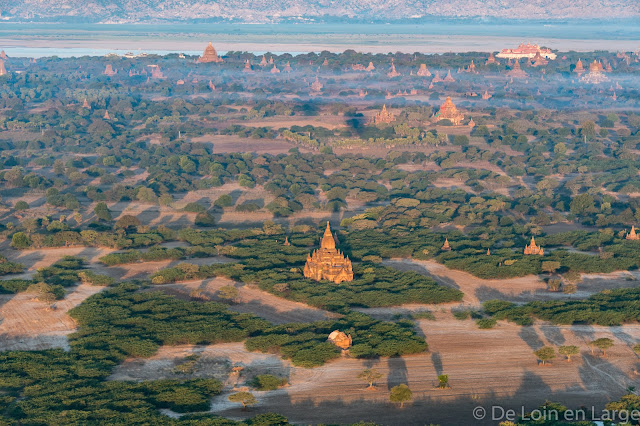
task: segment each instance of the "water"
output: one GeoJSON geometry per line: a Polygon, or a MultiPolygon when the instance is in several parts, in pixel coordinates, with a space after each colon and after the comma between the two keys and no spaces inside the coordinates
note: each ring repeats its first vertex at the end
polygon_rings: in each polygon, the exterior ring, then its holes
{"type": "Polygon", "coordinates": [[[268,51],[274,53],[288,52],[293,54],[305,52],[328,50],[335,52],[351,49],[367,52],[384,53],[394,51],[432,53],[470,51],[495,51],[507,47],[514,47],[521,42],[533,42],[563,51],[572,50],[636,50],[640,42],[640,20],[600,21],[568,21],[536,22],[526,21],[436,20],[415,24],[254,24],[205,23],[187,24],[24,24],[0,23],[0,47],[11,56],[39,57],[48,56],[100,56],[110,53],[122,54],[129,51],[163,55],[171,53],[199,54],[210,39],[222,54],[229,50],[242,50],[260,54],[268,51]]]}

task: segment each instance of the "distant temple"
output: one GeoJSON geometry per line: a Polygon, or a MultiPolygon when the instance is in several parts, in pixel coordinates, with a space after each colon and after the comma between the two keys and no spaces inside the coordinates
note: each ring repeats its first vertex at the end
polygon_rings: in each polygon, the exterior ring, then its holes
{"type": "Polygon", "coordinates": [[[114,70],[111,64],[107,64],[103,73],[105,75],[110,76],[114,76],[116,73],[117,75],[117,70],[114,70]]]}
{"type": "Polygon", "coordinates": [[[259,67],[264,67],[268,64],[267,63],[265,56],[263,54],[261,61],[259,65],[261,66],[259,67]]]}
{"type": "Polygon", "coordinates": [[[289,241],[287,236],[286,235],[285,240],[283,244],[285,246],[289,246],[291,245],[289,241]]]}
{"type": "Polygon", "coordinates": [[[533,235],[530,244],[525,246],[524,253],[526,255],[544,255],[544,251],[543,248],[536,245],[533,235]]]}
{"type": "Polygon", "coordinates": [[[435,83],[442,82],[442,78],[440,76],[438,71],[436,71],[436,73],[431,83],[435,83]]]}
{"type": "Polygon", "coordinates": [[[380,112],[378,113],[372,118],[371,123],[375,125],[380,124],[388,124],[394,121],[395,120],[395,116],[386,109],[386,105],[383,105],[383,106],[380,112]]]}
{"type": "Polygon", "coordinates": [[[637,234],[634,226],[633,225],[630,232],[626,234],[625,238],[628,240],[640,240],[640,235],[637,234]]]}
{"type": "Polygon", "coordinates": [[[476,71],[476,67],[473,60],[471,60],[470,64],[467,66],[466,71],[471,73],[475,73],[476,71]]]}
{"type": "Polygon", "coordinates": [[[288,73],[294,70],[292,68],[291,66],[289,61],[288,61],[283,69],[283,71],[288,73]]]}
{"type": "Polygon", "coordinates": [[[573,71],[574,72],[578,74],[578,76],[581,76],[585,71],[582,61],[579,59],[573,71]]]}
{"type": "Polygon", "coordinates": [[[486,89],[482,96],[483,101],[484,100],[487,100],[491,98],[492,97],[491,93],[490,95],[486,89]]]}
{"type": "Polygon", "coordinates": [[[323,89],[323,85],[320,82],[317,76],[316,77],[315,81],[311,84],[311,88],[312,92],[319,92],[323,89]]]}
{"type": "Polygon", "coordinates": [[[529,43],[526,44],[522,43],[515,49],[504,49],[499,53],[496,56],[500,58],[505,58],[516,59],[527,58],[532,59],[538,54],[544,58],[553,60],[556,59],[556,55],[550,49],[546,48],[541,48],[536,44],[532,45],[529,43]]]}
{"type": "Polygon", "coordinates": [[[91,109],[91,107],[87,99],[88,98],[85,98],[82,106],[84,108],[91,109]]]}
{"type": "Polygon", "coordinates": [[[336,249],[334,237],[332,235],[329,223],[327,221],[327,226],[322,239],[320,249],[314,251],[308,257],[304,269],[304,276],[318,281],[323,280],[327,280],[339,283],[353,280],[353,273],[351,261],[336,249]]]}
{"type": "Polygon", "coordinates": [[[216,51],[211,42],[209,42],[208,46],[204,49],[203,55],[198,58],[198,63],[219,63],[223,62],[223,59],[219,57],[216,51]]]}
{"type": "Polygon", "coordinates": [[[157,79],[163,79],[165,78],[159,66],[157,65],[147,65],[152,68],[151,76],[152,78],[157,79]]]}
{"type": "Polygon", "coordinates": [[[272,73],[280,73],[280,71],[274,63],[273,66],[271,70],[269,71],[272,73]]]}
{"type": "Polygon", "coordinates": [[[599,84],[608,80],[604,73],[604,68],[601,62],[594,60],[589,67],[589,73],[585,74],[581,79],[582,82],[593,84],[599,84]]]}
{"type": "Polygon", "coordinates": [[[492,64],[499,64],[499,63],[495,58],[495,57],[492,52],[491,52],[485,64],[487,65],[492,64]]]}
{"type": "Polygon", "coordinates": [[[549,62],[539,54],[541,53],[539,51],[534,57],[532,60],[532,66],[535,67],[543,66],[548,65],[549,62]]]}
{"type": "Polygon", "coordinates": [[[442,251],[450,251],[452,250],[450,245],[448,241],[448,238],[446,238],[444,243],[442,247],[441,248],[442,251]]]}
{"type": "Polygon", "coordinates": [[[106,110],[104,115],[103,118],[105,120],[109,120],[111,119],[109,114],[108,110],[106,110]]]}
{"type": "Polygon", "coordinates": [[[391,68],[389,72],[387,74],[388,77],[391,78],[397,77],[401,75],[400,73],[396,71],[395,65],[393,61],[392,60],[391,68]]]}
{"type": "Polygon", "coordinates": [[[449,120],[454,125],[460,125],[464,118],[464,117],[457,109],[450,97],[447,97],[445,101],[441,106],[437,114],[434,116],[438,121],[443,120],[449,120]]]}
{"type": "Polygon", "coordinates": [[[370,71],[368,72],[375,70],[375,67],[372,62],[369,62],[369,64],[366,69],[366,71],[370,71]]]}
{"type": "Polygon", "coordinates": [[[244,72],[253,72],[251,64],[249,59],[247,59],[244,65],[243,73],[244,72]]]}
{"type": "Polygon", "coordinates": [[[455,82],[455,79],[452,77],[451,72],[449,69],[447,76],[442,80],[445,82],[455,82]]]}
{"type": "Polygon", "coordinates": [[[4,60],[8,59],[8,57],[3,49],[1,52],[0,50],[0,59],[4,60]]]}
{"type": "Polygon", "coordinates": [[[522,70],[519,61],[516,60],[512,68],[507,73],[508,76],[519,78],[522,78],[526,77],[526,72],[522,70]]]}
{"type": "Polygon", "coordinates": [[[416,75],[419,76],[424,77],[428,77],[432,75],[430,71],[428,69],[426,65],[427,64],[421,64],[418,71],[416,75]]]}
{"type": "Polygon", "coordinates": [[[8,74],[8,73],[4,65],[4,61],[0,59],[0,76],[3,76],[8,74]]]}
{"type": "Polygon", "coordinates": [[[353,65],[351,67],[353,71],[366,71],[366,69],[363,64],[358,63],[353,65]]]}

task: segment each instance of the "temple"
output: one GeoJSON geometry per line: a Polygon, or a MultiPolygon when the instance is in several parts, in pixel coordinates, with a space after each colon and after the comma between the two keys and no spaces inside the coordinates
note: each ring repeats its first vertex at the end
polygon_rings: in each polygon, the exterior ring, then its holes
{"type": "Polygon", "coordinates": [[[106,110],[104,115],[103,118],[105,120],[109,120],[111,119],[109,114],[108,110],[106,110]]]}
{"type": "Polygon", "coordinates": [[[499,54],[495,55],[500,58],[505,58],[516,59],[527,58],[532,59],[538,54],[544,58],[553,60],[556,59],[556,54],[547,48],[541,48],[536,44],[532,45],[529,43],[526,44],[522,43],[515,49],[503,49],[499,54]]]}
{"type": "Polygon", "coordinates": [[[87,99],[88,98],[85,98],[82,106],[84,108],[90,109],[91,107],[87,99]]]}
{"type": "Polygon", "coordinates": [[[448,238],[446,238],[444,243],[442,247],[441,248],[442,251],[450,251],[452,250],[450,245],[448,241],[448,238]]]}
{"type": "Polygon", "coordinates": [[[522,70],[519,61],[516,60],[512,68],[507,73],[508,76],[519,78],[522,78],[526,77],[526,72],[522,70]]]}
{"type": "Polygon", "coordinates": [[[487,65],[492,64],[499,64],[499,63],[495,58],[495,57],[492,52],[491,52],[485,64],[487,65]]]}
{"type": "Polygon", "coordinates": [[[450,97],[447,97],[445,102],[441,106],[439,112],[434,116],[438,121],[443,120],[449,120],[454,125],[460,125],[464,118],[464,117],[457,109],[450,97]]]}
{"type": "Polygon", "coordinates": [[[114,76],[116,73],[117,75],[117,70],[114,70],[111,64],[107,64],[103,73],[105,75],[110,76],[114,76]]]}
{"type": "Polygon", "coordinates": [[[311,84],[311,88],[312,92],[320,92],[323,88],[323,84],[319,82],[319,80],[317,76],[316,77],[315,81],[311,84]]]}
{"type": "Polygon", "coordinates": [[[283,71],[289,73],[293,71],[293,70],[291,66],[289,61],[288,60],[284,68],[283,67],[283,71]]]}
{"type": "Polygon", "coordinates": [[[428,69],[426,65],[427,64],[421,64],[418,71],[416,75],[419,76],[424,77],[428,77],[432,75],[430,71],[428,69]]]}
{"type": "Polygon", "coordinates": [[[589,73],[582,76],[581,81],[592,84],[599,84],[608,80],[604,73],[604,68],[601,62],[594,60],[589,67],[589,73]]]}
{"type": "Polygon", "coordinates": [[[473,60],[472,59],[470,63],[465,69],[467,72],[474,73],[476,72],[476,67],[473,60]]]}
{"type": "Polygon", "coordinates": [[[582,61],[579,59],[573,71],[574,72],[578,74],[578,76],[581,76],[585,71],[582,61]]]}
{"type": "Polygon", "coordinates": [[[211,42],[209,42],[208,46],[204,49],[203,55],[198,58],[198,63],[219,63],[223,62],[223,59],[219,57],[216,51],[211,42]]]}
{"type": "Polygon", "coordinates": [[[401,75],[400,73],[396,71],[395,65],[392,60],[391,70],[390,68],[390,70],[387,74],[388,77],[391,78],[397,77],[401,75]]]}
{"type": "Polygon", "coordinates": [[[269,71],[272,73],[280,73],[280,71],[274,63],[273,66],[271,70],[269,71]]]}
{"type": "Polygon", "coordinates": [[[543,66],[548,65],[549,61],[541,56],[539,51],[534,57],[532,60],[532,66],[535,67],[543,66]]]}
{"type": "Polygon", "coordinates": [[[366,69],[366,71],[370,71],[368,72],[375,70],[375,67],[372,62],[369,62],[369,64],[366,69]]]}
{"type": "Polygon", "coordinates": [[[443,80],[445,82],[455,82],[455,79],[452,77],[451,72],[449,69],[448,73],[443,80]]]}
{"type": "Polygon", "coordinates": [[[525,246],[524,253],[526,255],[544,255],[544,251],[543,248],[536,245],[533,235],[530,244],[525,246]]]}
{"type": "Polygon", "coordinates": [[[247,59],[244,65],[243,72],[253,72],[253,70],[249,59],[247,59]]]}
{"type": "Polygon", "coordinates": [[[487,100],[491,98],[492,97],[491,93],[490,95],[486,89],[482,96],[483,101],[484,100],[487,100]]]}
{"type": "Polygon", "coordinates": [[[329,222],[327,222],[327,226],[322,239],[320,249],[313,252],[308,256],[304,269],[304,276],[318,281],[323,280],[327,280],[339,283],[353,280],[353,273],[351,261],[335,248],[335,241],[330,228],[329,222]]]}
{"type": "Polygon", "coordinates": [[[0,76],[2,76],[7,75],[7,71],[4,65],[4,61],[2,60],[0,60],[0,76]]]}
{"type": "Polygon", "coordinates": [[[388,124],[394,121],[395,120],[395,116],[389,112],[386,108],[386,105],[383,105],[383,106],[379,113],[378,113],[372,118],[371,123],[375,125],[380,124],[388,124]]]}
{"type": "Polygon", "coordinates": [[[628,240],[640,240],[640,235],[637,234],[635,230],[635,226],[632,226],[631,230],[630,232],[626,234],[625,238],[628,240]]]}

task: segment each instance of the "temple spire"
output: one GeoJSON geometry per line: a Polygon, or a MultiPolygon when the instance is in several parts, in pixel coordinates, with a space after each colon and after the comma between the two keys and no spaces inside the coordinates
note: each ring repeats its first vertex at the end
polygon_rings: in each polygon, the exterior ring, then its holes
{"type": "Polygon", "coordinates": [[[330,228],[330,224],[327,220],[327,226],[324,233],[321,243],[321,248],[324,249],[335,249],[335,241],[333,237],[332,232],[330,228]]]}

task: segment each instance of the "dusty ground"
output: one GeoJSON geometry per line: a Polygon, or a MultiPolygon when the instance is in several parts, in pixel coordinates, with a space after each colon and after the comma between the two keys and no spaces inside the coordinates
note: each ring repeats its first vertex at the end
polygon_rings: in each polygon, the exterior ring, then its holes
{"type": "Polygon", "coordinates": [[[67,313],[71,308],[76,306],[90,296],[105,288],[101,287],[81,284],[74,289],[63,299],[52,304],[37,300],[35,294],[27,292],[11,295],[0,295],[0,350],[37,350],[58,347],[68,349],[67,335],[77,330],[75,322],[67,313]]]}

